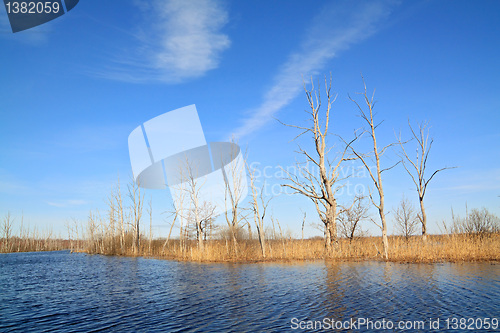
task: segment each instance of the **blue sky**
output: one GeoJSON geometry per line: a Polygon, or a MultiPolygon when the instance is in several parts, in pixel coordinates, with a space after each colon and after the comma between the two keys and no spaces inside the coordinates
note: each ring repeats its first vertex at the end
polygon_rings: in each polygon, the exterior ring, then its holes
{"type": "MultiPolygon", "coordinates": [[[[313,1],[105,1],[81,1],[70,13],[36,28],[13,34],[10,29],[4,7],[0,11],[0,217],[9,212],[19,220],[22,213],[26,223],[41,230],[48,228],[64,233],[64,223],[73,218],[84,221],[91,209],[106,210],[106,197],[119,175],[125,185],[131,174],[127,143],[128,134],[141,123],[165,112],[195,103],[208,141],[225,141],[234,134],[243,148],[248,150],[248,160],[266,171],[266,181],[276,193],[280,191],[280,167],[294,166],[296,143],[290,141],[298,132],[277,123],[276,118],[288,123],[305,125],[307,104],[302,87],[302,78],[314,77],[315,82],[332,73],[334,90],[338,96],[333,108],[333,131],[347,138],[362,125],[354,104],[346,97],[362,90],[361,72],[370,91],[376,88],[377,118],[385,121],[379,128],[378,139],[382,145],[394,141],[395,131],[407,137],[407,118],[414,122],[429,121],[434,142],[429,162],[429,170],[451,165],[460,167],[438,174],[429,187],[426,199],[430,232],[439,232],[437,222],[450,219],[450,211],[464,215],[466,202],[469,208],[485,207],[500,216],[500,82],[499,3],[495,1],[405,1],[313,1]]],[[[271,202],[271,213],[298,235],[303,211],[308,212],[308,222],[318,222],[311,203],[301,196],[279,195],[271,202]]],[[[396,167],[384,175],[388,211],[393,210],[403,193],[417,204],[416,194],[410,180],[402,168],[396,167]]],[[[170,208],[169,192],[148,190],[146,196],[152,196],[157,234],[164,233],[164,211],[170,208]]],[[[389,151],[382,162],[388,166],[397,159],[394,151],[389,151]]],[[[378,235],[377,228],[366,222],[364,228],[378,235]]],[[[310,226],[306,232],[310,235],[319,233],[310,226]]],[[[365,179],[356,179],[352,183],[368,184],[365,179]]],[[[349,201],[348,195],[339,197],[340,203],[349,201]]],[[[358,144],[359,150],[367,146],[363,141],[358,144]]],[[[359,168],[356,163],[345,170],[359,168]]]]}

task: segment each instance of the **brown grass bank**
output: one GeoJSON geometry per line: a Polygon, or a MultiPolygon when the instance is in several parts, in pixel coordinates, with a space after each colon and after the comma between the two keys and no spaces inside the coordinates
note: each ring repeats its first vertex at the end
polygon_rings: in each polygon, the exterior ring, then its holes
{"type": "MultiPolygon", "coordinates": [[[[337,248],[331,253],[325,252],[323,239],[312,239],[302,240],[292,239],[270,240],[266,241],[266,258],[261,255],[259,242],[255,240],[243,239],[238,241],[236,248],[230,240],[210,240],[206,241],[203,249],[198,248],[197,242],[192,240],[182,243],[178,240],[171,240],[165,245],[165,240],[157,239],[153,240],[143,239],[139,250],[133,250],[131,237],[121,246],[119,238],[107,239],[98,239],[93,242],[82,242],[83,247],[77,250],[92,254],[138,256],[143,256],[183,261],[216,262],[251,262],[325,259],[339,261],[383,260],[381,253],[382,249],[382,242],[381,237],[365,237],[353,239],[351,243],[348,239],[340,239],[337,248]]],[[[496,233],[485,235],[470,235],[462,234],[440,235],[431,235],[425,243],[418,237],[412,237],[408,239],[398,236],[389,236],[389,261],[422,263],[441,262],[492,261],[500,261],[500,234],[496,233]]]]}

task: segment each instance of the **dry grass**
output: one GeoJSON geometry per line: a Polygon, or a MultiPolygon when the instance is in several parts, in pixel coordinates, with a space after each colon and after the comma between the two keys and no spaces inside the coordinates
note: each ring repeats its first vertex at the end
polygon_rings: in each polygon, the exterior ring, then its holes
{"type": "MultiPolygon", "coordinates": [[[[211,240],[206,242],[203,250],[198,249],[196,240],[187,241],[182,247],[179,240],[170,240],[165,247],[165,240],[159,239],[152,240],[151,244],[145,238],[141,243],[141,251],[133,252],[131,235],[125,241],[122,249],[119,237],[108,239],[97,239],[92,242],[88,240],[71,242],[67,240],[44,238],[11,238],[7,249],[4,239],[0,239],[0,249],[4,252],[50,251],[54,250],[71,249],[92,254],[135,256],[142,256],[184,261],[215,262],[251,262],[270,261],[311,260],[324,259],[338,261],[384,260],[381,254],[382,246],[381,237],[370,237],[356,238],[351,242],[346,239],[340,239],[338,246],[332,253],[326,253],[323,240],[317,239],[297,240],[293,239],[279,240],[268,240],[266,244],[267,255],[264,259],[261,254],[259,242],[255,240],[239,240],[236,252],[230,241],[222,240],[211,240]]],[[[426,263],[437,262],[492,261],[500,261],[500,233],[486,235],[470,235],[462,234],[440,235],[430,235],[427,242],[423,242],[420,237],[413,237],[408,240],[399,236],[389,236],[389,261],[426,263]]]]}
{"type": "MultiPolygon", "coordinates": [[[[111,255],[143,256],[183,261],[218,262],[248,262],[271,261],[306,260],[325,259],[339,261],[383,260],[381,253],[382,247],[382,241],[380,237],[364,237],[355,239],[351,242],[346,239],[341,239],[336,249],[331,253],[325,252],[323,240],[319,239],[297,240],[293,239],[279,240],[268,240],[266,244],[267,256],[263,258],[260,251],[258,240],[239,240],[236,252],[230,241],[220,240],[211,240],[206,242],[203,250],[199,249],[195,240],[187,241],[183,247],[179,240],[170,240],[168,244],[164,247],[164,240],[153,240],[150,245],[148,240],[143,241],[139,252],[134,253],[131,246],[127,246],[124,252],[110,250],[120,248],[108,246],[102,247],[98,246],[86,247],[83,252],[111,255]]],[[[440,262],[485,261],[500,261],[500,233],[485,235],[467,235],[463,234],[441,235],[430,235],[427,242],[423,242],[419,236],[408,239],[398,236],[389,236],[389,261],[400,262],[417,262],[421,263],[440,262]]]]}
{"type": "MultiPolygon", "coordinates": [[[[220,262],[246,262],[326,259],[336,261],[382,260],[382,237],[359,237],[351,240],[342,237],[332,252],[326,252],[323,239],[310,239],[302,240],[287,238],[281,233],[272,235],[272,239],[266,239],[266,258],[262,256],[260,245],[257,239],[248,239],[247,234],[241,234],[236,247],[224,232],[218,234],[218,239],[205,240],[203,249],[198,248],[198,242],[194,239],[189,239],[182,243],[177,239],[171,239],[168,243],[163,239],[154,239],[141,235],[139,249],[134,248],[136,234],[129,230],[122,234],[119,229],[107,228],[103,222],[84,233],[83,227],[70,234],[69,240],[53,237],[51,231],[40,232],[21,226],[19,234],[14,236],[10,231],[12,227],[10,216],[4,221],[9,222],[9,233],[4,225],[3,236],[0,240],[0,252],[17,252],[44,251],[68,249],[93,254],[135,256],[143,256],[185,261],[220,262]]],[[[402,262],[433,262],[490,261],[500,261],[500,233],[481,229],[480,232],[461,233],[455,232],[443,235],[430,235],[426,243],[418,235],[407,238],[400,236],[389,236],[389,261],[402,262]]]]}
{"type": "Polygon", "coordinates": [[[410,262],[439,262],[446,261],[450,262],[471,261],[500,261],[500,234],[497,233],[483,235],[465,234],[438,235],[430,236],[428,242],[424,243],[420,238],[415,237],[406,242],[402,237],[393,237],[389,255],[391,261],[410,262]]]}

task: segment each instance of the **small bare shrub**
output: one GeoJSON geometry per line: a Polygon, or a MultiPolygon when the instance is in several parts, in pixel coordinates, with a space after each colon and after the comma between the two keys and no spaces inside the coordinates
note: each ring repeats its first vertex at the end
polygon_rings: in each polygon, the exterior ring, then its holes
{"type": "Polygon", "coordinates": [[[403,196],[401,200],[399,205],[395,211],[395,215],[396,229],[398,233],[405,237],[406,241],[407,240],[416,233],[419,222],[419,219],[414,207],[411,203],[407,198],[403,196]]]}

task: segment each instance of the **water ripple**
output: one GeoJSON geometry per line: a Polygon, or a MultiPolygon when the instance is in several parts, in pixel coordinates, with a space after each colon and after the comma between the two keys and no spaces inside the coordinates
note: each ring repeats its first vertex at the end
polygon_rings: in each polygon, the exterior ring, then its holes
{"type": "Polygon", "coordinates": [[[0,332],[42,332],[46,331],[75,332],[119,331],[124,332],[260,332],[281,332],[290,330],[293,317],[300,321],[345,320],[364,318],[375,320],[425,320],[450,317],[469,318],[500,317],[500,265],[484,263],[452,264],[400,264],[376,262],[346,263],[317,262],[285,264],[209,264],[185,263],[137,258],[91,256],[61,252],[0,254],[0,332]]]}

